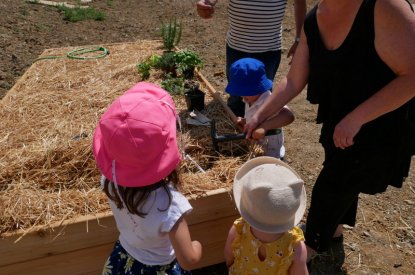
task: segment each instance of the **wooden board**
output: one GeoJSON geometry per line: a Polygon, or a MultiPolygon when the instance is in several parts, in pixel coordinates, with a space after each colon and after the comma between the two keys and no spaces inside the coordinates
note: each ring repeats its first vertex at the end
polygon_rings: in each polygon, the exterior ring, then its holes
{"type": "MultiPolygon", "coordinates": [[[[80,8],[84,9],[89,7],[87,6],[79,5],[75,5],[69,4],[66,2],[61,2],[42,0],[26,0],[27,2],[35,4],[40,4],[45,5],[58,7],[61,6],[69,8],[80,8]]],[[[80,1],[83,2],[82,0],[80,1]]]]}
{"type": "MultiPolygon", "coordinates": [[[[0,240],[0,274],[22,274],[30,270],[30,274],[96,274],[100,272],[107,258],[118,235],[114,219],[110,212],[95,216],[89,216],[67,221],[60,225],[53,226],[52,231],[46,232],[39,228],[28,234],[15,243],[25,232],[20,232],[9,235],[0,240]]],[[[203,257],[197,268],[204,267],[224,261],[223,250],[228,231],[233,222],[239,215],[227,190],[219,188],[200,197],[189,197],[190,202],[194,208],[188,218],[189,228],[193,239],[199,240],[203,246],[203,257]]]]}

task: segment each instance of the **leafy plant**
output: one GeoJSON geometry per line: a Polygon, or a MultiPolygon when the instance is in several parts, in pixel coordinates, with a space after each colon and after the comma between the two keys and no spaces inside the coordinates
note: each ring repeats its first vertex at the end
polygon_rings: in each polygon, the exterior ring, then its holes
{"type": "Polygon", "coordinates": [[[185,79],[189,79],[193,78],[194,69],[196,68],[198,69],[202,67],[203,67],[203,63],[202,59],[198,56],[198,54],[193,51],[189,50],[182,50],[175,53],[175,57],[176,67],[178,74],[183,75],[185,79]]]}
{"type": "Polygon", "coordinates": [[[154,62],[154,67],[162,70],[168,74],[169,73],[174,74],[172,75],[176,76],[176,60],[175,53],[173,52],[166,52],[159,58],[153,58],[154,62]]]}
{"type": "Polygon", "coordinates": [[[137,64],[137,70],[141,75],[143,80],[150,78],[150,72],[152,68],[159,69],[164,72],[164,79],[162,82],[162,87],[166,90],[175,95],[178,94],[184,94],[185,87],[184,86],[186,82],[193,78],[194,69],[203,67],[203,61],[194,51],[188,50],[182,50],[177,52],[164,52],[162,56],[154,54],[147,58],[144,62],[137,64]]]}
{"type": "Polygon", "coordinates": [[[171,19],[168,23],[162,23],[161,28],[161,35],[163,42],[164,48],[169,52],[173,50],[175,46],[177,46],[180,41],[182,32],[182,28],[180,23],[177,23],[176,17],[175,19],[171,19]]]}
{"type": "Polygon", "coordinates": [[[143,80],[148,79],[150,76],[150,72],[151,68],[160,68],[161,65],[162,67],[161,60],[162,62],[162,57],[158,55],[151,55],[147,60],[141,63],[137,64],[137,66],[136,66],[138,71],[141,75],[143,80]]]}
{"type": "Polygon", "coordinates": [[[158,55],[152,55],[148,58],[148,62],[150,66],[155,67],[155,68],[159,66],[160,60],[161,62],[162,57],[158,55]]]}
{"type": "Polygon", "coordinates": [[[149,79],[150,75],[151,66],[148,61],[145,62],[143,62],[137,65],[138,72],[140,73],[143,80],[149,79]]]}
{"type": "Polygon", "coordinates": [[[174,77],[170,74],[167,74],[165,79],[162,81],[161,86],[161,87],[167,91],[172,95],[183,95],[184,93],[184,82],[183,78],[178,77],[174,77]]]}

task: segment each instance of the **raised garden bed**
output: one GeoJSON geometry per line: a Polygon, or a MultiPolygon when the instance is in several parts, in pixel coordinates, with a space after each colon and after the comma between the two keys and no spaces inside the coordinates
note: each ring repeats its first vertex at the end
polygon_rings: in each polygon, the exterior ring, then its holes
{"type": "MultiPolygon", "coordinates": [[[[99,174],[91,153],[92,134],[99,117],[113,100],[141,79],[135,66],[153,54],[161,54],[163,49],[160,41],[138,41],[133,43],[124,43],[103,45],[111,53],[103,58],[82,60],[66,58],[44,58],[51,56],[63,56],[77,48],[48,49],[41,55],[42,59],[34,63],[0,103],[0,113],[2,120],[0,127],[0,164],[2,168],[0,174],[0,267],[0,274],[20,273],[29,270],[36,273],[53,273],[64,270],[69,273],[96,273],[100,271],[117,237],[117,231],[105,195],[99,188],[99,174]]],[[[182,191],[189,197],[194,208],[189,220],[192,237],[201,241],[204,247],[203,258],[198,267],[210,265],[223,261],[223,247],[229,227],[237,215],[229,193],[235,171],[249,156],[249,149],[245,141],[222,144],[220,156],[213,151],[209,127],[186,125],[189,113],[183,96],[173,96],[183,125],[179,139],[185,156],[180,169],[182,176],[182,191]]],[[[213,86],[199,73],[200,89],[205,92],[205,115],[217,122],[217,130],[222,133],[235,132],[233,124],[222,104],[215,99],[220,93],[212,94],[213,86]]],[[[161,84],[156,71],[147,81],[161,84]]]]}

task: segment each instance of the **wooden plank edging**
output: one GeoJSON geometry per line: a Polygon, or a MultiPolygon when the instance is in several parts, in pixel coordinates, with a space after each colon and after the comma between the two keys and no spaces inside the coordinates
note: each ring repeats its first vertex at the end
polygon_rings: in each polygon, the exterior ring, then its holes
{"type": "MultiPolygon", "coordinates": [[[[21,231],[11,234],[4,234],[0,240],[0,267],[67,253],[75,251],[108,244],[113,244],[118,236],[118,231],[113,217],[111,212],[101,214],[84,216],[73,219],[69,219],[61,223],[54,224],[48,229],[41,227],[33,228],[31,232],[26,234],[25,232],[21,231]]],[[[214,224],[217,221],[231,217],[232,221],[238,214],[228,191],[224,189],[217,189],[200,196],[190,196],[189,200],[193,207],[193,211],[189,215],[187,219],[190,227],[198,228],[198,225],[204,223],[210,223],[214,224]]],[[[220,237],[207,234],[207,237],[199,233],[199,237],[207,239],[203,242],[209,242],[211,238],[218,238],[220,242],[220,237]]],[[[197,237],[192,235],[192,238],[197,239],[197,237]]],[[[223,254],[221,250],[220,257],[223,254]]]]}

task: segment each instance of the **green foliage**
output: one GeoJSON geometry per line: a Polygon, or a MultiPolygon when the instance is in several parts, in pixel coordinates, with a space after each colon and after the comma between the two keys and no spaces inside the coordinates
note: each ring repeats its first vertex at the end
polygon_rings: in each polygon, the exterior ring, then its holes
{"type": "Polygon", "coordinates": [[[185,79],[189,79],[193,78],[193,73],[195,68],[199,69],[203,66],[203,62],[201,58],[193,51],[189,50],[182,50],[175,53],[176,68],[178,73],[178,74],[183,75],[185,79]]]}
{"type": "MultiPolygon", "coordinates": [[[[147,60],[141,63],[137,64],[136,68],[137,66],[138,71],[141,75],[143,80],[148,79],[150,75],[150,72],[151,68],[156,68],[161,69],[165,67],[166,67],[168,62],[174,62],[172,61],[164,60],[162,56],[156,55],[151,55],[147,60]]],[[[173,66],[174,69],[174,63],[173,65],[169,65],[169,66],[173,66]]]]}
{"type": "Polygon", "coordinates": [[[143,80],[148,79],[150,76],[151,65],[148,62],[144,62],[137,65],[138,72],[140,73],[143,80]]]}
{"type": "Polygon", "coordinates": [[[167,73],[171,73],[175,75],[176,75],[176,64],[175,53],[173,52],[166,52],[158,59],[156,59],[156,64],[155,62],[154,67],[162,70],[167,73]]]}
{"type": "Polygon", "coordinates": [[[90,7],[86,8],[82,8],[78,6],[74,8],[69,8],[62,5],[58,6],[59,11],[60,11],[64,13],[64,20],[66,20],[72,22],[76,22],[84,20],[91,19],[99,21],[101,21],[105,20],[106,14],[102,12],[98,11],[93,8],[90,7]]]}
{"type": "Polygon", "coordinates": [[[177,46],[180,41],[182,32],[182,28],[180,23],[177,23],[176,17],[175,19],[171,19],[168,23],[162,23],[161,28],[161,35],[163,42],[164,47],[167,51],[171,51],[173,50],[175,46],[177,46]]]}
{"type": "Polygon", "coordinates": [[[179,78],[174,77],[170,74],[167,74],[165,79],[162,81],[161,86],[161,87],[167,91],[172,95],[183,95],[184,93],[184,82],[183,78],[177,77],[179,78]]]}
{"type": "Polygon", "coordinates": [[[172,95],[183,95],[185,88],[184,86],[186,81],[193,78],[193,73],[195,68],[201,68],[203,65],[203,61],[194,51],[188,50],[183,50],[176,52],[164,52],[162,56],[154,54],[147,58],[144,62],[137,64],[138,71],[141,75],[143,80],[150,78],[150,72],[152,68],[158,69],[164,71],[164,79],[160,85],[172,95]]]}
{"type": "Polygon", "coordinates": [[[149,57],[148,60],[149,65],[156,68],[157,67],[158,67],[160,62],[161,62],[162,57],[158,55],[153,55],[149,57]]]}

